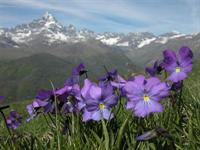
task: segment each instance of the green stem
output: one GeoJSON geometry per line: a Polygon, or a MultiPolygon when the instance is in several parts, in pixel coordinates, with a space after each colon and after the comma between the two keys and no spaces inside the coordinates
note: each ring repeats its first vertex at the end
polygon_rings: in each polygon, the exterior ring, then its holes
{"type": "Polygon", "coordinates": [[[183,85],[183,81],[181,81],[181,87],[179,95],[178,105],[178,109],[180,111],[178,111],[180,115],[181,108],[181,104],[183,103],[182,100],[183,85]]]}
{"type": "Polygon", "coordinates": [[[62,149],[60,147],[60,139],[59,134],[60,132],[58,122],[59,124],[58,120],[58,116],[57,103],[57,99],[55,93],[55,89],[53,84],[51,81],[51,85],[53,89],[54,97],[55,105],[56,119],[56,125],[57,135],[58,149],[58,150],[62,149]]]}
{"type": "Polygon", "coordinates": [[[8,132],[11,138],[12,138],[12,135],[7,123],[6,118],[4,113],[0,108],[0,112],[4,120],[4,122],[6,126],[8,132]]]}

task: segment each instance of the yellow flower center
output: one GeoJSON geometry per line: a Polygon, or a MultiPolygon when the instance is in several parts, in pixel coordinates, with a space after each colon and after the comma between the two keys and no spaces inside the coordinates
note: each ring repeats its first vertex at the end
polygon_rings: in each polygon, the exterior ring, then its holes
{"type": "Polygon", "coordinates": [[[181,68],[179,67],[176,68],[176,73],[179,73],[181,70],[181,68]]]}
{"type": "Polygon", "coordinates": [[[99,107],[101,110],[105,108],[105,106],[102,102],[101,104],[100,102],[99,107]]]}
{"type": "Polygon", "coordinates": [[[150,100],[149,96],[145,95],[144,94],[144,98],[143,96],[144,101],[149,101],[150,100]]]}

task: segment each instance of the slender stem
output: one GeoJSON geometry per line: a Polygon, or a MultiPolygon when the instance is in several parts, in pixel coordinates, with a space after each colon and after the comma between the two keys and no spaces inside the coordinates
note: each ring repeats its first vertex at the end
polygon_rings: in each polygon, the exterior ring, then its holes
{"type": "Polygon", "coordinates": [[[119,105],[118,109],[116,113],[116,116],[118,114],[120,109],[121,109],[122,105],[121,99],[122,97],[119,91],[119,105]]]}
{"type": "Polygon", "coordinates": [[[51,127],[48,120],[45,115],[44,113],[43,115],[48,126],[51,128],[51,127]]]}
{"type": "Polygon", "coordinates": [[[88,76],[87,72],[85,72],[85,73],[85,77],[87,80],[88,76]]]}
{"type": "Polygon", "coordinates": [[[57,103],[57,99],[55,93],[55,89],[53,84],[51,81],[51,85],[53,89],[54,97],[55,105],[56,119],[56,125],[57,135],[58,149],[59,150],[60,150],[60,142],[59,131],[58,120],[58,116],[57,103]]]}
{"type": "Polygon", "coordinates": [[[167,79],[167,71],[165,69],[164,74],[164,79],[167,79]]]}
{"type": "Polygon", "coordinates": [[[104,64],[104,68],[107,73],[109,73],[109,72],[106,66],[104,64]]]}
{"type": "Polygon", "coordinates": [[[181,81],[181,87],[179,95],[178,106],[179,108],[178,109],[180,114],[181,109],[182,99],[183,85],[183,81],[181,81]]]}
{"type": "Polygon", "coordinates": [[[51,121],[56,128],[56,125],[53,119],[49,113],[47,113],[51,121]]]}
{"type": "Polygon", "coordinates": [[[6,109],[10,107],[11,106],[8,105],[0,107],[0,110],[6,109]]]}
{"type": "Polygon", "coordinates": [[[4,113],[0,108],[0,112],[4,120],[4,122],[6,126],[8,132],[12,139],[12,135],[7,123],[6,118],[4,113]]]}

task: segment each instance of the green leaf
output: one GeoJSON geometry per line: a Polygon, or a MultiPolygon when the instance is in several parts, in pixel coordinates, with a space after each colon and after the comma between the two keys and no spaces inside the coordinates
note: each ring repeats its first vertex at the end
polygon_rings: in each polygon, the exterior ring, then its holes
{"type": "Polygon", "coordinates": [[[102,145],[102,139],[92,130],[90,130],[92,134],[100,146],[102,145]]]}
{"type": "Polygon", "coordinates": [[[121,141],[123,136],[124,131],[128,121],[129,117],[123,122],[123,123],[119,130],[117,137],[116,143],[116,147],[119,148],[120,148],[121,141]]]}
{"type": "Polygon", "coordinates": [[[107,128],[104,120],[102,120],[103,131],[105,139],[105,149],[108,150],[109,150],[109,136],[107,128]]]}

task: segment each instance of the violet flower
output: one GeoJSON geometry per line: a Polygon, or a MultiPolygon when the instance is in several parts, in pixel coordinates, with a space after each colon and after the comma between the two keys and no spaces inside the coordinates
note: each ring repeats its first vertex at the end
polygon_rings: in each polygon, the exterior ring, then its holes
{"type": "Polygon", "coordinates": [[[4,100],[5,97],[4,96],[0,96],[0,102],[4,100]]]}
{"type": "Polygon", "coordinates": [[[106,84],[107,83],[111,84],[112,86],[119,89],[123,88],[124,84],[125,86],[126,80],[121,77],[118,73],[117,70],[111,70],[113,71],[108,71],[104,76],[99,78],[100,85],[102,83],[106,84]]]}
{"type": "Polygon", "coordinates": [[[160,127],[156,127],[155,129],[148,131],[144,132],[143,134],[136,137],[136,140],[139,141],[145,141],[150,140],[157,137],[161,136],[167,138],[172,139],[172,137],[166,129],[160,127]]]}
{"type": "Polygon", "coordinates": [[[159,65],[159,61],[155,61],[154,65],[151,67],[146,67],[145,72],[146,70],[146,73],[153,77],[154,76],[158,74],[160,74],[163,69],[161,65],[160,63],[159,65]]]}
{"type": "Polygon", "coordinates": [[[167,79],[174,82],[178,82],[183,80],[187,77],[187,73],[191,71],[192,70],[192,66],[193,62],[192,63],[193,54],[190,48],[184,46],[180,48],[178,56],[176,54],[174,51],[168,49],[163,52],[164,57],[163,66],[165,70],[171,73],[170,75],[167,79]]]}
{"type": "Polygon", "coordinates": [[[69,87],[67,86],[65,86],[62,90],[62,88],[56,91],[55,93],[57,97],[59,106],[60,108],[58,109],[62,109],[64,113],[68,113],[77,112],[79,111],[78,106],[78,98],[81,96],[80,91],[80,86],[77,84],[74,85],[69,87]]]}
{"type": "Polygon", "coordinates": [[[98,85],[89,81],[88,79],[85,79],[85,83],[83,88],[81,91],[82,96],[85,103],[85,105],[83,108],[83,121],[93,120],[98,121],[102,119],[104,119],[108,120],[113,118],[115,116],[111,113],[110,109],[117,104],[117,96],[114,95],[112,86],[104,86],[98,85]]]}
{"type": "Polygon", "coordinates": [[[43,108],[42,112],[52,112],[53,110],[53,108],[51,98],[54,98],[53,93],[53,91],[51,91],[42,89],[40,90],[39,90],[35,98],[32,103],[26,106],[26,108],[30,116],[27,120],[28,121],[32,120],[36,115],[37,117],[38,111],[39,109],[43,108]]]}
{"type": "Polygon", "coordinates": [[[125,93],[124,90],[124,86],[126,82],[126,80],[118,74],[117,70],[113,70],[111,71],[107,71],[106,75],[102,76],[104,77],[99,78],[99,84],[103,85],[101,86],[106,85],[110,85],[115,89],[119,89],[121,97],[122,96],[126,95],[123,93],[125,93]]]}
{"type": "Polygon", "coordinates": [[[17,129],[21,124],[22,123],[22,119],[21,115],[20,115],[15,111],[11,111],[9,115],[6,119],[6,122],[8,127],[13,129],[17,129]]]}
{"type": "Polygon", "coordinates": [[[143,75],[138,75],[137,77],[136,75],[133,81],[128,81],[125,86],[125,89],[128,100],[127,101],[126,108],[132,110],[136,116],[140,117],[144,117],[149,114],[155,112],[161,112],[163,111],[163,107],[162,106],[159,102],[160,100],[168,95],[169,88],[165,82],[161,82],[158,78],[154,77],[153,77],[146,79],[145,78],[143,75]]]}
{"type": "Polygon", "coordinates": [[[69,85],[67,86],[71,85],[78,84],[80,79],[80,76],[87,73],[87,71],[85,69],[84,63],[83,65],[82,63],[80,64],[72,70],[72,72],[69,78],[66,80],[64,85],[69,85]]]}
{"type": "Polygon", "coordinates": [[[183,84],[180,80],[179,82],[176,82],[172,84],[171,89],[173,91],[177,91],[181,90],[182,86],[183,88],[183,84]]]}

